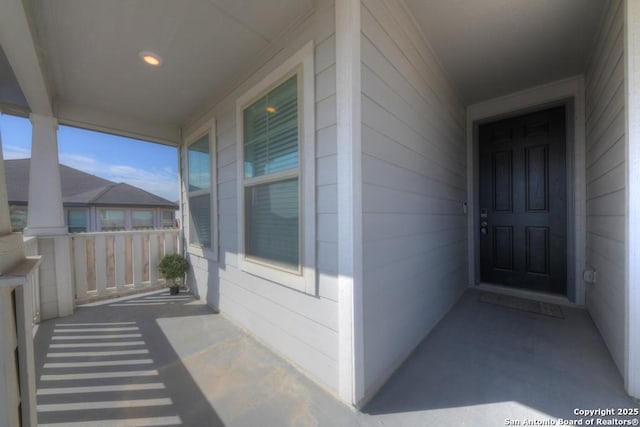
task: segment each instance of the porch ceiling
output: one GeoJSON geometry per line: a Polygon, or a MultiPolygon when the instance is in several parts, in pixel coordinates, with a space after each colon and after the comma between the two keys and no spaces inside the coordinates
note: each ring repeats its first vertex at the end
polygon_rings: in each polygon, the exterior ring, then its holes
{"type": "Polygon", "coordinates": [[[121,123],[135,120],[176,129],[190,117],[224,95],[238,74],[244,71],[257,54],[267,47],[293,22],[311,10],[315,0],[180,0],[143,0],[120,2],[97,0],[33,0],[30,7],[37,41],[43,53],[47,77],[51,83],[54,107],[61,116],[90,111],[93,119],[101,113],[122,118],[121,123]],[[141,62],[137,53],[147,50],[158,54],[164,62],[155,69],[141,62]]]}
{"type": "Polygon", "coordinates": [[[605,4],[603,0],[482,0],[405,0],[409,8],[457,89],[463,103],[467,105],[541,84],[583,73],[585,69],[596,32],[605,4]]]}
{"type": "Polygon", "coordinates": [[[27,101],[18,83],[2,47],[0,45],[0,102],[3,106],[3,110],[5,109],[18,112],[28,110],[29,108],[27,101]]]}
{"type": "MultiPolygon", "coordinates": [[[[25,75],[4,59],[0,48],[0,105],[22,107],[36,99],[42,106],[50,94],[57,115],[65,122],[174,143],[179,139],[177,130],[192,116],[222,98],[260,52],[269,47],[287,27],[311,10],[318,0],[184,0],[141,0],[115,3],[101,0],[33,0],[29,2],[10,1],[5,9],[13,12],[18,4],[26,4],[34,41],[33,49],[42,59],[42,81],[29,75],[30,87],[49,87],[48,95],[38,97],[20,90],[17,84],[25,75]],[[156,69],[139,61],[138,52],[151,50],[162,57],[164,63],[156,69]]],[[[583,72],[604,4],[601,0],[428,0],[404,0],[446,69],[463,102],[468,104],[583,72]]],[[[29,61],[21,60],[19,69],[30,71],[29,61]]],[[[25,33],[26,24],[22,24],[21,32],[7,33],[7,37],[25,33]]]]}

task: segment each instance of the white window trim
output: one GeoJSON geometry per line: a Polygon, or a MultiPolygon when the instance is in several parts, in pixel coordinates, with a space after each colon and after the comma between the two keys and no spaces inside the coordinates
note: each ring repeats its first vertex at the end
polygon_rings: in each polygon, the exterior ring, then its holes
{"type": "Polygon", "coordinates": [[[218,260],[218,212],[217,189],[217,156],[216,129],[215,118],[212,118],[196,130],[185,137],[182,154],[184,168],[183,172],[184,192],[183,209],[186,214],[183,220],[183,226],[187,233],[186,237],[187,251],[191,254],[214,261],[218,260]],[[207,134],[209,135],[210,170],[211,174],[210,191],[209,191],[211,203],[211,221],[210,228],[212,232],[211,241],[211,248],[206,248],[191,242],[191,220],[189,206],[189,180],[188,147],[207,134]]]}
{"type": "Polygon", "coordinates": [[[259,82],[237,99],[236,104],[237,159],[238,195],[238,241],[239,267],[243,271],[309,294],[317,294],[315,249],[316,243],[315,174],[315,99],[314,42],[310,41],[305,46],[282,63],[259,82]],[[296,73],[299,75],[298,94],[300,112],[299,119],[303,119],[299,131],[300,135],[299,148],[299,164],[297,172],[299,183],[299,241],[301,271],[297,274],[272,265],[246,258],[244,249],[245,208],[245,184],[256,179],[244,180],[243,110],[270,90],[274,88],[296,73]]]}

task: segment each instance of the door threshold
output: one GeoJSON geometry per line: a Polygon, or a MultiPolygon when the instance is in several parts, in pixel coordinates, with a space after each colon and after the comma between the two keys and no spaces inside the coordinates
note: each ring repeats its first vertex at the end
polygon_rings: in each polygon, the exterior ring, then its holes
{"type": "Polygon", "coordinates": [[[474,287],[479,290],[507,295],[517,297],[524,298],[536,301],[566,306],[568,307],[579,308],[584,307],[570,301],[566,296],[550,294],[541,292],[504,286],[481,282],[474,287]]]}

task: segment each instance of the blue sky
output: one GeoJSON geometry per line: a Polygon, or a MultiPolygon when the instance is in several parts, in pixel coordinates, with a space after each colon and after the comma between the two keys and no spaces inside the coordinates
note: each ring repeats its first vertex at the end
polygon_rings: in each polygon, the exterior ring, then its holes
{"type": "MultiPolygon", "coordinates": [[[[58,146],[60,163],[116,182],[125,182],[165,198],[171,201],[178,200],[177,148],[60,125],[58,131],[58,146]]],[[[0,115],[0,130],[4,159],[29,158],[31,149],[31,125],[28,119],[7,115],[0,115]]]]}

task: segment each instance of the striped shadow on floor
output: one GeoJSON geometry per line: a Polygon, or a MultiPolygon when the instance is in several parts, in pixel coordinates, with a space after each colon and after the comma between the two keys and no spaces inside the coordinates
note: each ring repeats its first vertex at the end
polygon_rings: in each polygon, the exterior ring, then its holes
{"type": "Polygon", "coordinates": [[[182,421],[165,385],[162,381],[136,322],[76,323],[72,324],[62,321],[55,326],[45,358],[37,394],[38,425],[43,427],[108,426],[153,426],[182,425],[182,421]]]}
{"type": "Polygon", "coordinates": [[[137,298],[125,300],[116,301],[110,304],[111,307],[131,307],[154,306],[182,303],[187,303],[195,299],[189,294],[185,294],[171,295],[167,292],[163,292],[137,298]]]}

